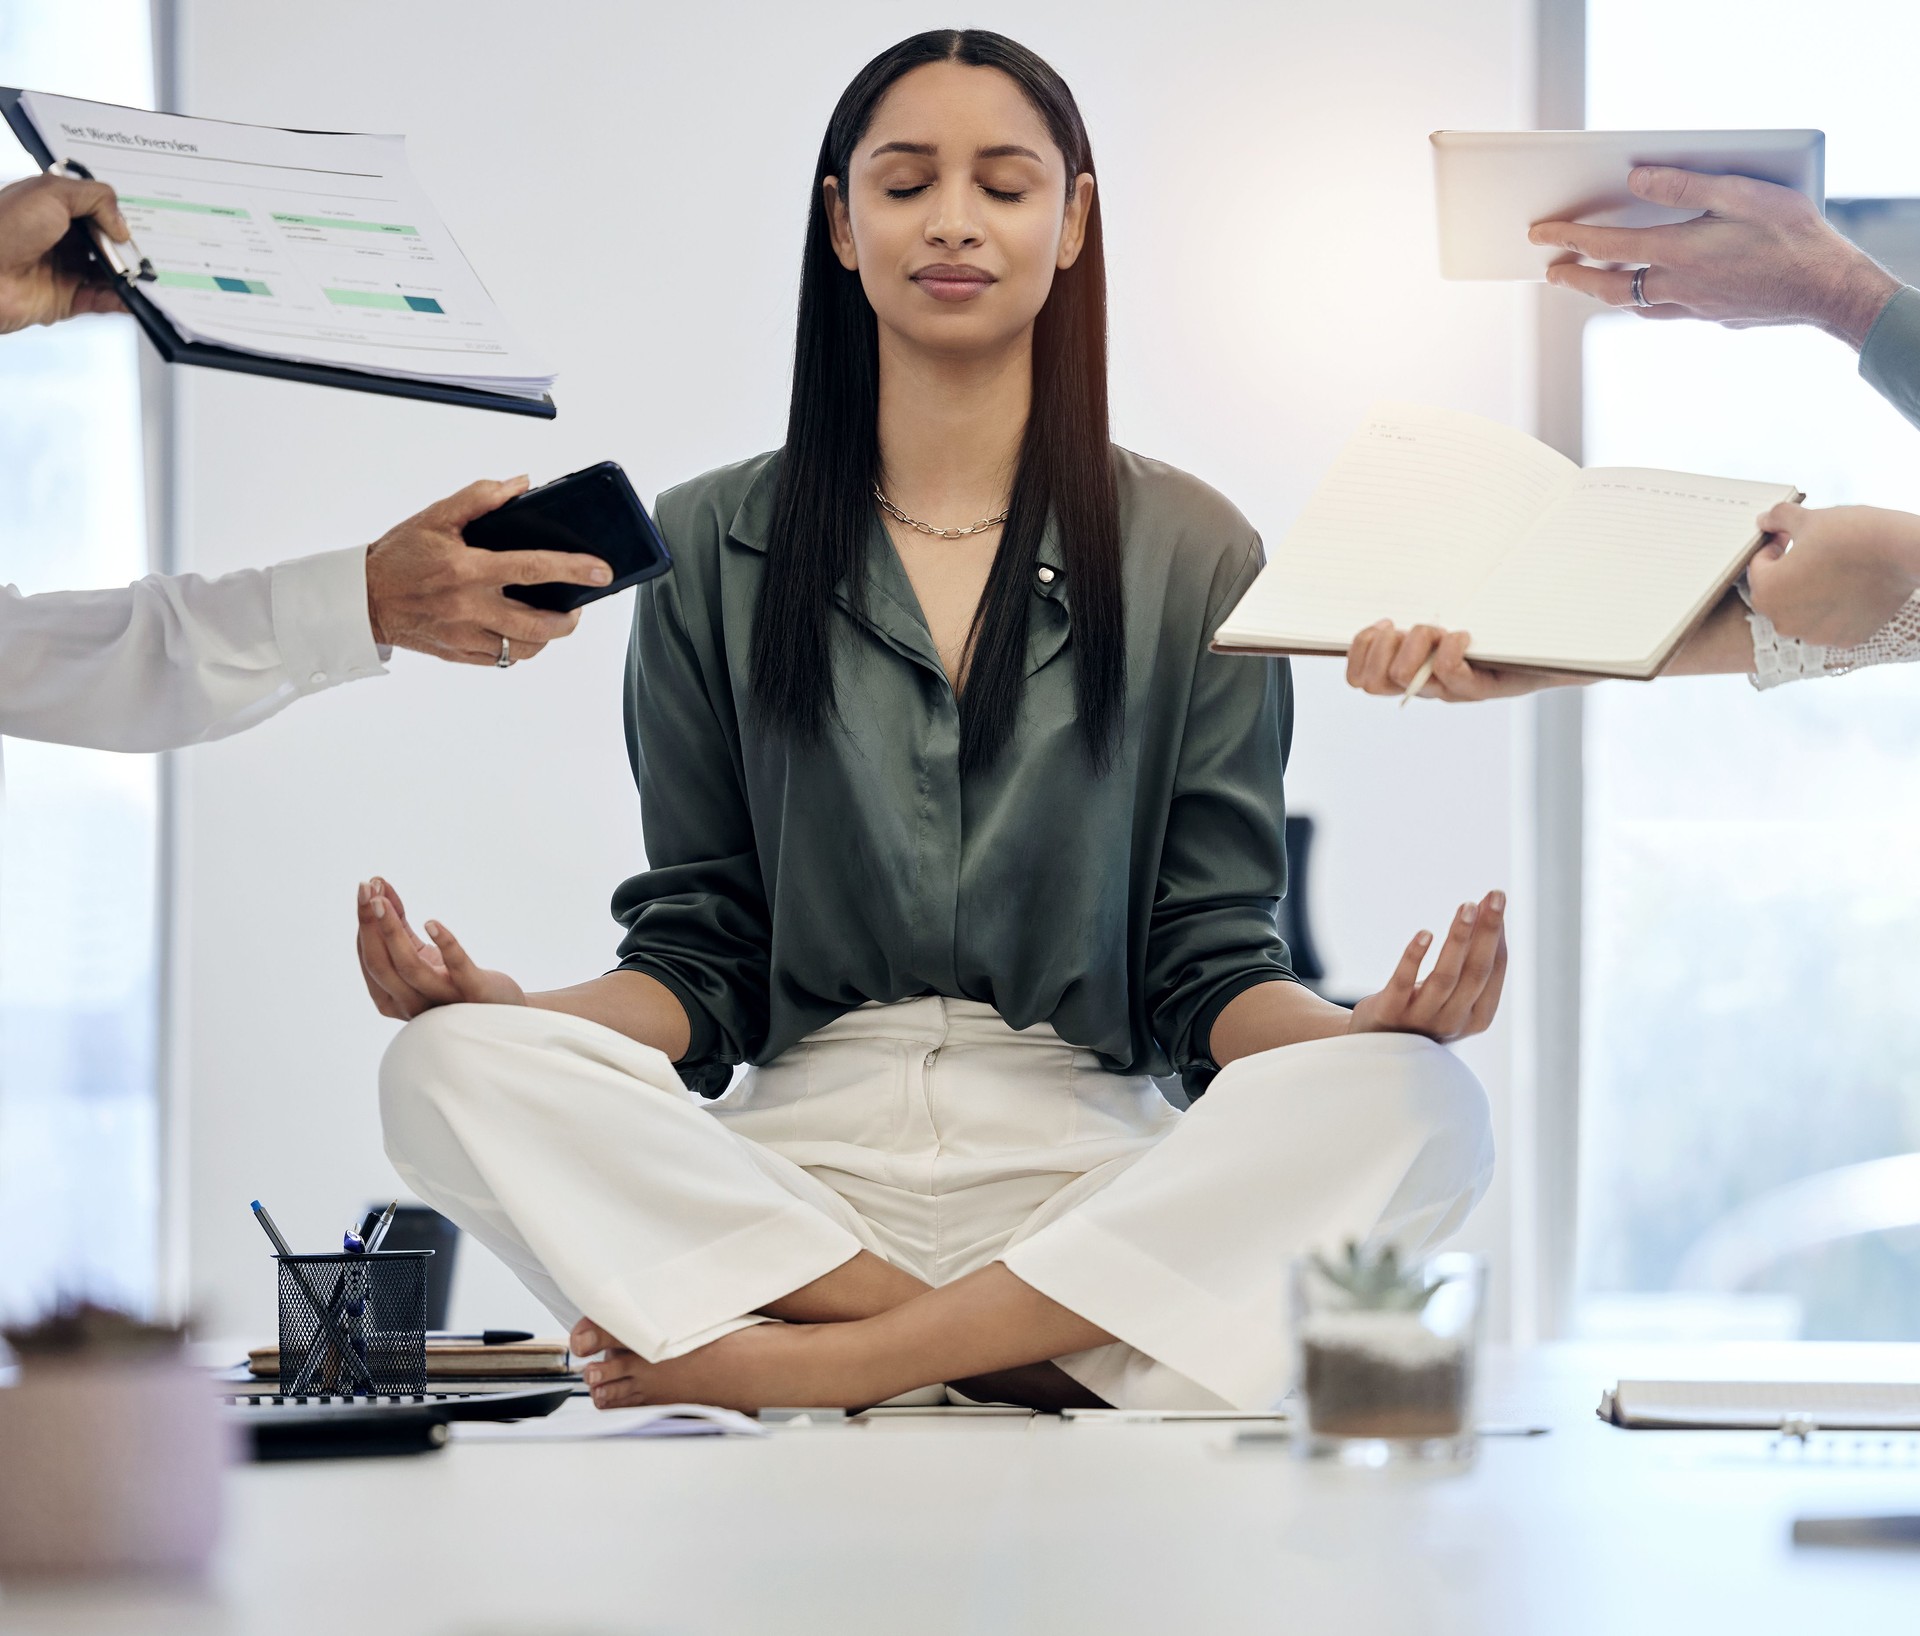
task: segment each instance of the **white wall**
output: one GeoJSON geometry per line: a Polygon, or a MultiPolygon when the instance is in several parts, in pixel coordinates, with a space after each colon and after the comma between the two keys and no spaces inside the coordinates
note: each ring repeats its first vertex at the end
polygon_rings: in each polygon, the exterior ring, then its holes
{"type": "MultiPolygon", "coordinates": [[[[1527,366],[1517,291],[1443,284],[1435,277],[1426,132],[1527,124],[1527,0],[1382,0],[1340,7],[1197,0],[1175,7],[1031,0],[948,17],[894,4],[639,6],[596,0],[534,7],[503,0],[341,0],[317,11],[238,0],[181,0],[181,109],[295,127],[408,132],[416,169],[498,301],[561,367],[555,424],[182,371],[183,565],[210,572],[372,537],[393,520],[478,474],[550,476],[611,455],[648,491],[780,441],[809,167],[834,98],[862,60],[904,34],[949,20],[1001,28],[1054,60],[1081,96],[1101,168],[1111,260],[1116,437],[1211,480],[1276,538],[1370,398],[1406,395],[1524,422],[1527,366]]],[[[266,1331],[272,1284],[245,1201],[262,1195],[294,1236],[317,1242],[390,1184],[374,1110],[374,1066],[392,1030],[365,1002],[350,947],[353,883],[376,871],[532,987],[604,970],[616,939],[606,899],[642,856],[618,721],[624,602],[589,612],[579,636],[506,675],[401,656],[391,676],[307,701],[261,731],[181,757],[179,1039],[187,1250],[193,1302],[207,1331],[266,1331]]],[[[1291,801],[1323,821],[1315,909],[1335,986],[1353,993],[1378,985],[1407,936],[1511,873],[1509,718],[1503,709],[1395,708],[1345,691],[1330,665],[1302,665],[1291,801]]],[[[465,1322],[508,1322],[528,1310],[502,1272],[473,1256],[460,1298],[465,1322]]],[[[1468,1050],[1508,1126],[1513,1095],[1506,1025],[1468,1050]]],[[[1510,1220],[1504,1180],[1469,1231],[1504,1263],[1510,1220]]]]}

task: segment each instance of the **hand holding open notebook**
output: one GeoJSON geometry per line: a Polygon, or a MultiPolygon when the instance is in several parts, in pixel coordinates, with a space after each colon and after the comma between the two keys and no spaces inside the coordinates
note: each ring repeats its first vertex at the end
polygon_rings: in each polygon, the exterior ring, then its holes
{"type": "Polygon", "coordinates": [[[1731,585],[1763,538],[1755,518],[1777,502],[1800,497],[1793,486],[1633,468],[1583,469],[1537,440],[1482,417],[1445,409],[1391,404],[1376,407],[1342,452],[1267,565],[1215,634],[1216,652],[1343,654],[1359,630],[1382,619],[1471,632],[1468,658],[1482,663],[1638,679],[1652,678],[1731,585]]]}

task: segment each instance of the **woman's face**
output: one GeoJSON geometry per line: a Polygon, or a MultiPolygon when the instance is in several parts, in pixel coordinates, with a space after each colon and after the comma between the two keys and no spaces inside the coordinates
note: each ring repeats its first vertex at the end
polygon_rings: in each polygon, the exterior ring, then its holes
{"type": "Polygon", "coordinates": [[[851,161],[844,198],[836,178],[823,183],[837,253],[844,267],[857,271],[882,329],[918,347],[948,355],[985,355],[1024,338],[1047,297],[1056,271],[1071,266],[1081,249],[1093,188],[1092,175],[1067,178],[1063,155],[1015,80],[997,69],[941,61],[914,69],[889,87],[851,161]]]}

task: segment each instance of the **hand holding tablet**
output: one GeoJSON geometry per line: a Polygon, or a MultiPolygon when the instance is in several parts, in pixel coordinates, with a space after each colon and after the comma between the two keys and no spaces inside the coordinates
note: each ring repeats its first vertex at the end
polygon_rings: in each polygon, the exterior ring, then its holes
{"type": "Polygon", "coordinates": [[[1630,306],[1646,317],[1706,319],[1736,328],[1809,322],[1858,349],[1900,282],[1829,225],[1813,202],[1798,191],[1738,175],[1706,175],[1668,167],[1646,166],[1634,170],[1629,182],[1638,196],[1698,212],[1683,223],[1636,229],[1544,221],[1530,230],[1531,243],[1601,263],[1627,263],[1627,267],[1593,266],[1567,259],[1549,268],[1547,280],[1614,306],[1630,306]]]}
{"type": "Polygon", "coordinates": [[[1901,283],[1826,223],[1823,213],[1824,136],[1819,130],[1641,131],[1433,132],[1443,277],[1461,279],[1544,280],[1648,317],[1705,319],[1734,327],[1810,322],[1858,349],[1901,283]]]}
{"type": "Polygon", "coordinates": [[[1750,178],[1803,195],[1816,219],[1824,199],[1824,136],[1818,130],[1636,131],[1434,132],[1432,137],[1438,198],[1442,275],[1454,279],[1539,280],[1569,254],[1563,246],[1530,240],[1528,230],[1541,223],[1568,223],[1624,229],[1645,229],[1686,222],[1715,207],[1678,191],[1671,196],[1630,186],[1629,175],[1645,166],[1699,172],[1702,180],[1750,178]]]}

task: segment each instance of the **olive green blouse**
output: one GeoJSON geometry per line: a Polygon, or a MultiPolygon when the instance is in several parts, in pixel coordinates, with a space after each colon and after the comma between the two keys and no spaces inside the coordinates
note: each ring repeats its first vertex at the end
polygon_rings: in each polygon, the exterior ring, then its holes
{"type": "Polygon", "coordinates": [[[988,1002],[1016,1029],[1044,1021],[1116,1072],[1181,1073],[1196,1091],[1212,1073],[1207,1042],[1217,1013],[1253,983],[1293,976],[1275,918],[1284,883],[1283,773],[1291,732],[1291,677],[1285,661],[1209,654],[1208,639],[1264,560],[1258,535],[1231,504],[1192,476],[1116,448],[1126,625],[1127,715],[1119,752],[1105,776],[1094,774],[1077,729],[1072,664],[1072,592],[1053,533],[1043,538],[1032,585],[1026,687],[1014,739],[987,771],[961,776],[957,705],[902,563],[877,515],[870,538],[866,615],[841,597],[833,658],[840,721],[814,746],[762,730],[750,709],[750,638],[777,479],[777,452],[709,473],[661,495],[656,513],[676,566],[639,589],[628,662],[626,722],[650,866],[615,892],[622,968],[655,976],[686,1008],[692,1041],[679,1069],[695,1090],[717,1096],[737,1061],[768,1062],[812,1030],[858,1005],[932,994],[988,1002]]]}

